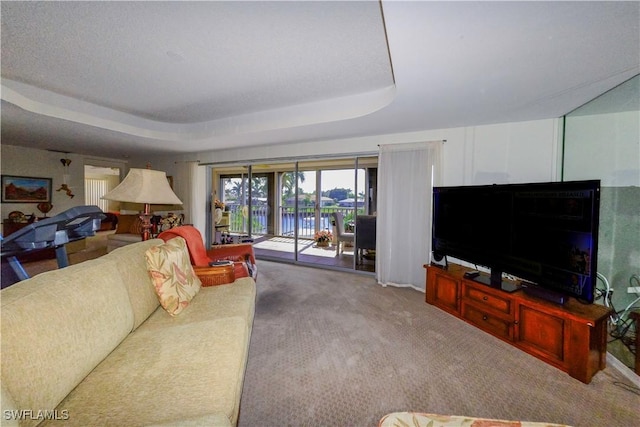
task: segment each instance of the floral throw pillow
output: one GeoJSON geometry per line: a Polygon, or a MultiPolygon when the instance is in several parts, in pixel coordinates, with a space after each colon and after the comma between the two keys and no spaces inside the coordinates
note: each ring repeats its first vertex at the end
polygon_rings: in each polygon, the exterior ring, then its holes
{"type": "Polygon", "coordinates": [[[145,254],[148,269],[156,293],[162,307],[172,316],[178,315],[189,303],[201,288],[201,282],[195,273],[191,264],[185,240],[181,237],[176,237],[161,245],[148,249],[145,254]]]}

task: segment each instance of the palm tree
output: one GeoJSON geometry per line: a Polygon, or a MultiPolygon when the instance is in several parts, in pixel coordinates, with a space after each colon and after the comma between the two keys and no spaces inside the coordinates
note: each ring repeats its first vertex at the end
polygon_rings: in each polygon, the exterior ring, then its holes
{"type": "Polygon", "coordinates": [[[267,193],[267,182],[266,178],[260,177],[252,177],[252,197],[256,198],[259,197],[265,197],[267,193]]]}
{"type": "Polygon", "coordinates": [[[245,184],[243,179],[231,178],[226,181],[225,186],[225,199],[231,199],[240,200],[246,188],[245,184]]]}
{"type": "MultiPolygon", "coordinates": [[[[282,174],[281,180],[283,192],[283,201],[288,198],[293,197],[295,189],[295,184],[296,182],[294,178],[295,172],[286,172],[282,174]]],[[[300,184],[305,182],[305,178],[304,172],[298,172],[298,180],[300,184]]]]}

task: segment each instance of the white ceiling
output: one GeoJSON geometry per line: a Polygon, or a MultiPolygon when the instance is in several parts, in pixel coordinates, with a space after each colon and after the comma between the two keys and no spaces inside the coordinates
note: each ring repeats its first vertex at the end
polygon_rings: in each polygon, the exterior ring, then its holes
{"type": "Polygon", "coordinates": [[[75,2],[1,2],[2,32],[2,143],[109,157],[178,152],[194,152],[242,146],[312,141],[560,117],[640,72],[640,2],[414,2],[377,1],[75,2]]]}

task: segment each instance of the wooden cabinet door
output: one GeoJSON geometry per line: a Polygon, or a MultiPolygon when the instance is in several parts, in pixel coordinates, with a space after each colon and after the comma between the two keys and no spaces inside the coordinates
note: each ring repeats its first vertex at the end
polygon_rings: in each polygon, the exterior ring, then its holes
{"type": "Polygon", "coordinates": [[[534,306],[525,304],[518,304],[516,312],[517,331],[516,335],[517,345],[524,350],[531,354],[542,358],[557,366],[564,366],[567,349],[565,348],[568,344],[569,326],[567,319],[538,309],[534,306]]]}
{"type": "Polygon", "coordinates": [[[459,303],[460,299],[460,280],[457,279],[445,273],[441,273],[435,268],[428,268],[427,273],[427,279],[426,288],[427,286],[426,299],[427,303],[432,304],[454,315],[459,316],[460,307],[459,303]]]}

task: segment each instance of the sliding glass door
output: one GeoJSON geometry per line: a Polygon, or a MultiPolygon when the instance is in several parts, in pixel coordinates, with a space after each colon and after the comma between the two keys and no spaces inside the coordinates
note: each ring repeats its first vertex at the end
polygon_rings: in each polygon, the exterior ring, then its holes
{"type": "MultiPolygon", "coordinates": [[[[221,235],[230,236],[233,242],[249,237],[253,239],[257,257],[306,264],[321,264],[329,267],[373,271],[375,263],[372,258],[367,261],[355,256],[356,219],[358,215],[373,214],[375,210],[377,156],[342,159],[322,159],[230,167],[214,168],[216,196],[224,202],[229,222],[214,225],[218,233],[214,241],[219,242],[221,235]],[[340,219],[342,227],[337,227],[336,218],[340,219]],[[340,230],[344,231],[345,235],[338,236],[340,230]]],[[[375,256],[375,251],[370,247],[368,255],[375,256]]]]}

